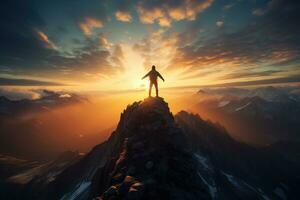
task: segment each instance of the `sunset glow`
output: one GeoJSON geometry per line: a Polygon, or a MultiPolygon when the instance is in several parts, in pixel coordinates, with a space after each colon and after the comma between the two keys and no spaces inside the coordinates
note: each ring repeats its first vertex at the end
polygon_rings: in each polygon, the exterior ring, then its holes
{"type": "MultiPolygon", "coordinates": [[[[272,4],[265,1],[253,1],[221,2],[210,0],[193,1],[185,0],[176,4],[172,1],[166,1],[161,5],[155,2],[143,1],[126,1],[126,6],[117,1],[102,1],[96,4],[84,2],[78,3],[72,2],[31,2],[37,10],[32,10],[31,17],[20,15],[14,24],[20,29],[6,38],[2,37],[0,72],[1,88],[13,87],[50,87],[62,90],[87,91],[120,91],[145,90],[149,83],[141,78],[154,64],[165,77],[167,82],[159,85],[163,88],[187,88],[197,86],[226,85],[254,85],[278,83],[284,84],[289,83],[293,84],[299,82],[299,49],[297,45],[299,38],[298,30],[293,24],[295,18],[287,18],[289,14],[297,11],[284,9],[285,5],[281,2],[272,4]],[[263,24],[271,24],[268,28],[263,24]]],[[[17,7],[11,7],[11,13],[32,5],[22,3],[17,7]]],[[[8,21],[5,26],[7,30],[12,29],[8,21]]]]}

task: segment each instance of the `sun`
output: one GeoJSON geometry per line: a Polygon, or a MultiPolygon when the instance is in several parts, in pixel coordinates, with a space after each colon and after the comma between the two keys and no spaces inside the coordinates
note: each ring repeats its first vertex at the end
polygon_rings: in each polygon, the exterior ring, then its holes
{"type": "Polygon", "coordinates": [[[124,51],[124,69],[125,67],[124,73],[122,79],[126,80],[124,81],[124,87],[138,89],[144,89],[147,83],[147,80],[143,80],[141,79],[143,75],[147,72],[144,67],[143,64],[144,60],[139,53],[135,52],[130,45],[123,45],[124,51]]]}

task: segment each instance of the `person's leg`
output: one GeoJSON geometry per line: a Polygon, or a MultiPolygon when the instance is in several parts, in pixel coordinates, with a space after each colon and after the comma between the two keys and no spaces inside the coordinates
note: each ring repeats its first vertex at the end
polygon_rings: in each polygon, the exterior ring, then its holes
{"type": "Polygon", "coordinates": [[[151,97],[151,92],[153,84],[154,83],[150,82],[149,91],[149,97],[151,97]]]}
{"type": "Polygon", "coordinates": [[[158,85],[156,81],[154,84],[155,85],[156,93],[156,97],[158,97],[158,85]]]}

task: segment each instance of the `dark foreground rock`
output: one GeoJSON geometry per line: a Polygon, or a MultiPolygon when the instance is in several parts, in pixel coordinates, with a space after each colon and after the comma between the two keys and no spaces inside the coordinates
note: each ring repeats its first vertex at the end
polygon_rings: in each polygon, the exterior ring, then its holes
{"type": "Polygon", "coordinates": [[[198,174],[198,166],[197,161],[191,152],[188,151],[183,133],[175,124],[173,117],[169,110],[168,105],[160,98],[148,98],[142,102],[136,103],[129,107],[122,113],[119,125],[115,133],[119,138],[119,150],[113,155],[113,159],[102,169],[97,173],[102,175],[98,179],[94,180],[95,187],[99,192],[99,196],[95,199],[195,199],[211,199],[208,190],[198,174]]]}

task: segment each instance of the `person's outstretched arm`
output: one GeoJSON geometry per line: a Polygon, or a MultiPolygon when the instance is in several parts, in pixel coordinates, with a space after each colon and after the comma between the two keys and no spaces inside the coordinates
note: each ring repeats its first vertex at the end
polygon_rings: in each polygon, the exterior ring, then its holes
{"type": "Polygon", "coordinates": [[[157,72],[159,77],[164,81],[165,81],[161,74],[158,72],[157,72]]]}
{"type": "Polygon", "coordinates": [[[149,76],[150,72],[149,72],[144,76],[143,75],[142,79],[147,78],[145,77],[149,76]]]}

